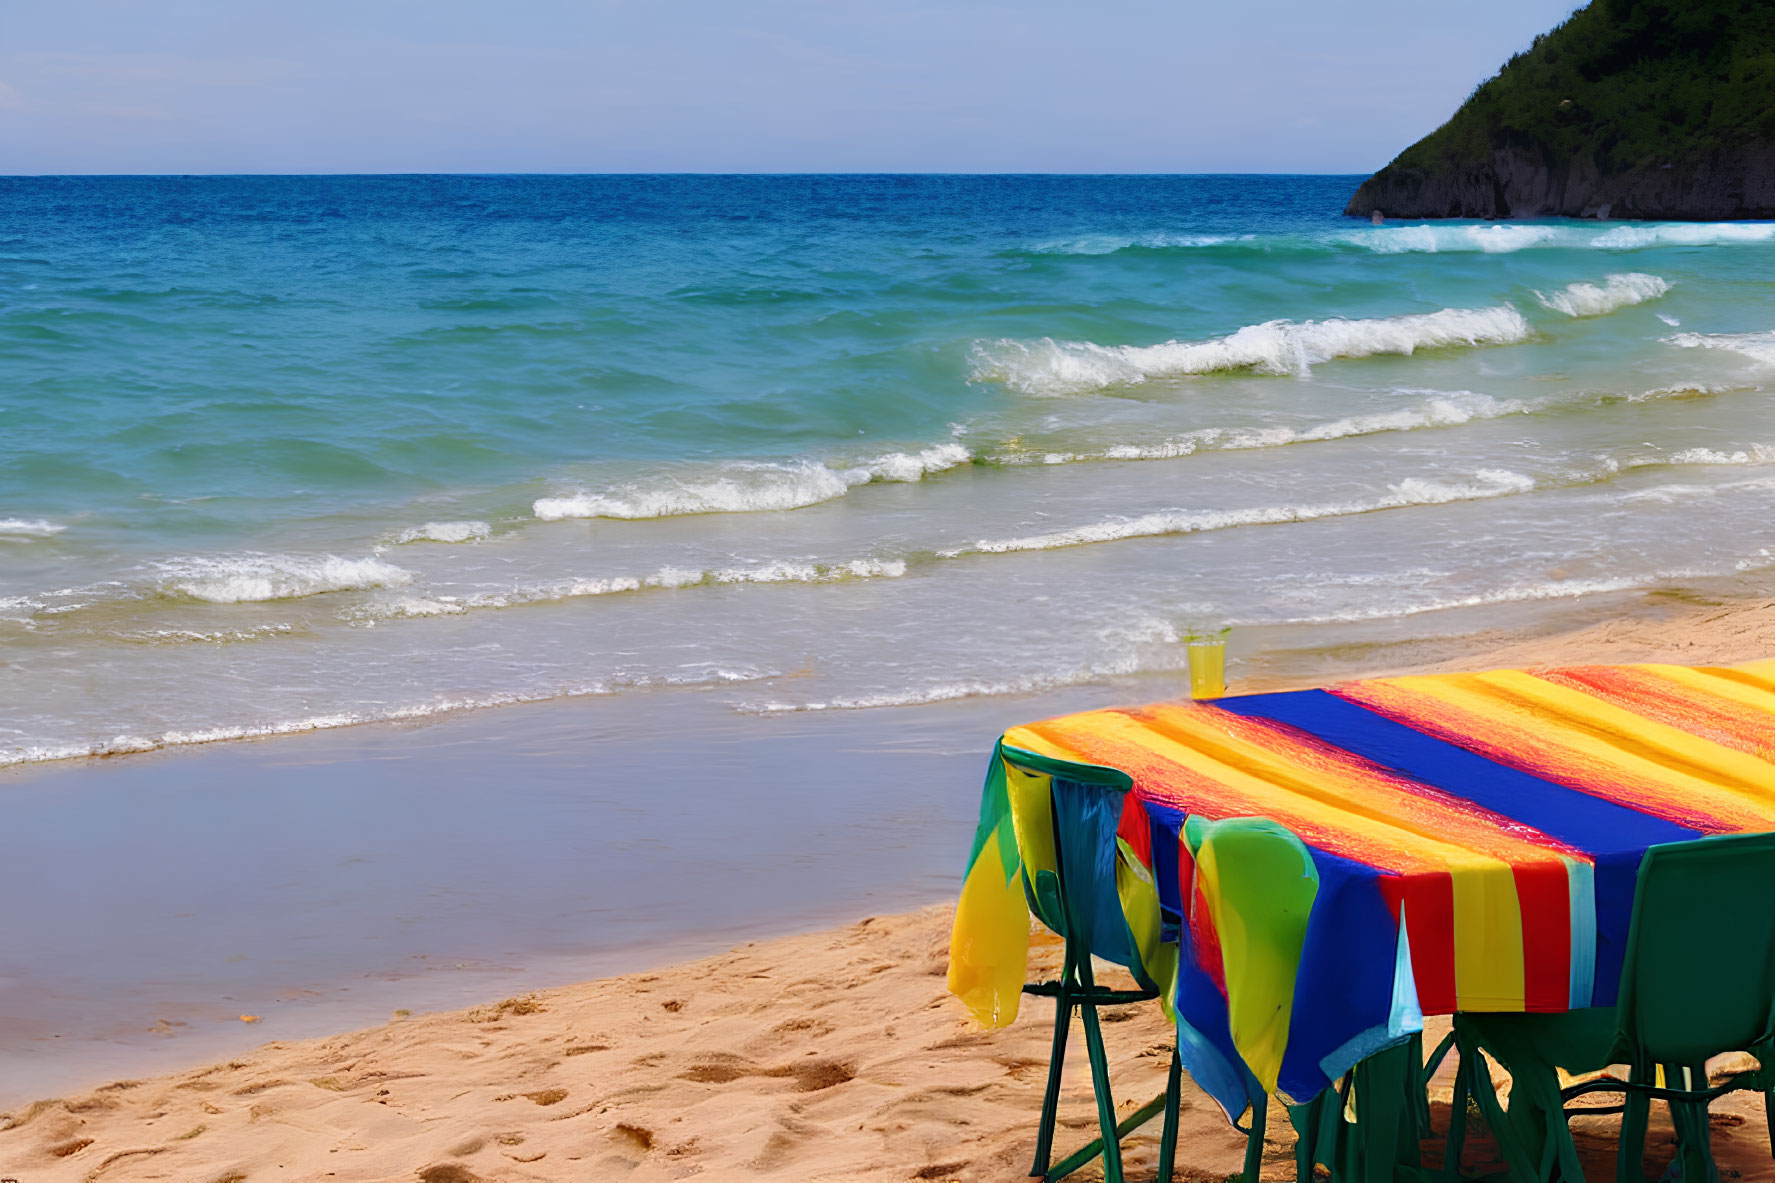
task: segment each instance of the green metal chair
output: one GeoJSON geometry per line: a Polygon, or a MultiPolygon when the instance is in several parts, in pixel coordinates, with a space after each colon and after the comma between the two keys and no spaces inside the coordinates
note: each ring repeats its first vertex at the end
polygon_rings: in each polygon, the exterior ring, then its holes
{"type": "MultiPolygon", "coordinates": [[[[1617,1164],[1617,1183],[1640,1183],[1650,1101],[1667,1102],[1677,1132],[1681,1178],[1688,1183],[1712,1183],[1717,1177],[1710,1146],[1709,1102],[1732,1090],[1761,1090],[1772,1129],[1775,1124],[1775,960],[1775,834],[1749,834],[1653,846],[1640,865],[1617,1006],[1554,1014],[1457,1014],[1455,1030],[1462,1061],[1455,1100],[1458,1117],[1470,1093],[1486,1117],[1514,1178],[1584,1183],[1567,1120],[1575,1114],[1623,1112],[1617,1164]],[[1705,1061],[1731,1051],[1749,1051],[1762,1067],[1709,1088],[1705,1061]],[[1560,1090],[1555,1066],[1577,1074],[1599,1070],[1611,1064],[1629,1065],[1629,1080],[1597,1079],[1560,1090]],[[1495,1097],[1482,1049],[1510,1071],[1514,1082],[1507,1112],[1495,1097]],[[1565,1102],[1593,1092],[1622,1092],[1625,1100],[1618,1108],[1567,1110],[1565,1102]]],[[[1461,1122],[1450,1121],[1450,1181],[1458,1177],[1461,1122]]]]}
{"type": "Polygon", "coordinates": [[[1123,1183],[1120,1140],[1161,1112],[1164,1116],[1158,1180],[1169,1183],[1173,1167],[1181,1084],[1181,1064],[1174,1047],[1165,1091],[1118,1123],[1116,1119],[1098,1008],[1157,1000],[1174,976],[1175,947],[1164,942],[1156,891],[1145,868],[1116,834],[1129,782],[1124,773],[1050,760],[1021,751],[1005,753],[1007,788],[1029,906],[1039,920],[1064,939],[1063,965],[1058,979],[1023,986],[1024,994],[1056,999],[1055,1027],[1032,1174],[1045,1180],[1060,1180],[1101,1155],[1106,1183],[1123,1183]],[[1051,1162],[1061,1077],[1074,1012],[1083,1023],[1101,1136],[1057,1163],[1051,1162]],[[1118,991],[1097,985],[1092,968],[1092,955],[1129,968],[1138,988],[1118,991]]]}

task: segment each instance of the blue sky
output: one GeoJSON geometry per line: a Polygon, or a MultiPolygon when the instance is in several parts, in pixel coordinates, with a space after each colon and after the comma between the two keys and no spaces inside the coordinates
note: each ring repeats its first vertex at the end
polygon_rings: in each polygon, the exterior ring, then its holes
{"type": "Polygon", "coordinates": [[[987,3],[974,0],[338,0],[0,0],[0,173],[104,172],[737,171],[1368,172],[1444,120],[1478,81],[1573,8],[1572,0],[1502,0],[1481,7],[1442,0],[1087,0],[987,3]]]}

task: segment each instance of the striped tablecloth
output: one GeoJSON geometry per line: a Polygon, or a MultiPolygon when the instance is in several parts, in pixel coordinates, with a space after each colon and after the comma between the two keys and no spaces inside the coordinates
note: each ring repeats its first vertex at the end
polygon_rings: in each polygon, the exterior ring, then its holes
{"type": "Polygon", "coordinates": [[[1002,771],[1032,753],[1061,781],[1069,764],[1121,771],[1133,785],[1124,802],[1117,846],[1180,924],[1174,1000],[1182,1049],[1193,1076],[1233,1113],[1245,1105],[1241,1059],[1265,1086],[1303,1101],[1368,1054],[1421,1027],[1421,1014],[1465,1011],[1555,1011],[1613,1003],[1622,965],[1638,864],[1647,846],[1712,834],[1775,829],[1775,660],[1735,667],[1597,666],[1373,679],[1324,689],[1091,711],[1011,729],[996,750],[952,944],[951,986],[989,1026],[1011,1021],[1023,978],[1028,918],[1002,771]],[[1317,878],[1303,940],[1281,980],[1259,981],[1221,954],[1227,940],[1253,940],[1236,901],[1219,900],[1189,841],[1178,842],[1187,819],[1271,818],[1306,843],[1317,878]]]}

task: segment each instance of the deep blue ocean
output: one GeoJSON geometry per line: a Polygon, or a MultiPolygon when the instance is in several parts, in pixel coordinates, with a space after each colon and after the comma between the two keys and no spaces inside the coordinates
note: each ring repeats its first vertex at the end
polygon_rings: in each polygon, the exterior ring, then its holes
{"type": "Polygon", "coordinates": [[[1170,691],[1188,628],[1235,626],[1235,677],[1279,651],[1412,642],[1620,606],[1623,597],[1763,587],[1775,543],[1775,224],[1367,223],[1339,215],[1359,177],[440,177],[0,178],[0,764],[300,729],[566,695],[717,693],[740,713],[875,707],[1121,679],[1148,698],[1170,691]]]}

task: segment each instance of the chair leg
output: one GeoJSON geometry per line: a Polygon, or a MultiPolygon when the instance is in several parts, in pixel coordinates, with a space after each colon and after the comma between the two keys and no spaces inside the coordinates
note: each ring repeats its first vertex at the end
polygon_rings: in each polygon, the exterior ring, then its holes
{"type": "MultiPolygon", "coordinates": [[[[1678,1152],[1684,1183],[1717,1183],[1718,1173],[1711,1154],[1711,1129],[1707,1102],[1701,1099],[1672,1103],[1671,1107],[1678,1134],[1678,1152]]],[[[1705,1090],[1706,1076],[1704,1063],[1676,1069],[1682,1087],[1686,1090],[1705,1090]]]]}
{"type": "Polygon", "coordinates": [[[1172,1051],[1168,1074],[1160,1153],[1156,1183],[1172,1183],[1181,1099],[1181,1058],[1175,1045],[1172,1051]]]}
{"type": "Polygon", "coordinates": [[[1118,1131],[1104,1045],[1096,1005],[1089,1000],[1089,993],[1094,986],[1087,956],[1078,966],[1078,979],[1086,997],[1080,1001],[1079,1008],[1084,1027],[1103,1142],[1102,1148],[1104,1183],[1124,1183],[1118,1131]]]}
{"type": "Polygon", "coordinates": [[[1625,1096],[1622,1122],[1619,1138],[1617,1166],[1617,1183],[1644,1183],[1643,1160],[1649,1114],[1650,1098],[1642,1093],[1630,1092],[1625,1096]]]}
{"type": "Polygon", "coordinates": [[[1496,1142],[1513,1179],[1536,1179],[1539,1165],[1538,1157],[1531,1154],[1500,1102],[1488,1067],[1480,1051],[1475,1047],[1471,1062],[1473,1096],[1496,1142]]]}
{"type": "Polygon", "coordinates": [[[1243,1167],[1242,1177],[1243,1183],[1259,1183],[1262,1156],[1264,1148],[1269,1097],[1265,1093],[1251,1097],[1252,1111],[1250,1122],[1250,1130],[1243,1167]]]}
{"type": "Polygon", "coordinates": [[[1045,1177],[1049,1168],[1057,1115],[1057,1108],[1073,1006],[1067,983],[1070,977],[1070,971],[1063,977],[1060,990],[1056,997],[1056,1019],[1047,1080],[1038,1133],[1034,1162],[1029,1173],[1032,1177],[1045,1177]]]}
{"type": "Polygon", "coordinates": [[[1444,1177],[1447,1183],[1461,1183],[1461,1164],[1468,1121],[1468,1107],[1471,1095],[1471,1057],[1477,1054],[1475,1049],[1463,1043],[1459,1049],[1460,1060],[1456,1074],[1445,1146],[1444,1177]]]}
{"type": "Polygon", "coordinates": [[[1290,1106],[1288,1112],[1297,1134],[1295,1151],[1296,1167],[1296,1183],[1313,1183],[1319,1138],[1319,1128],[1327,1094],[1334,1090],[1328,1090],[1304,1105],[1290,1106]]]}

